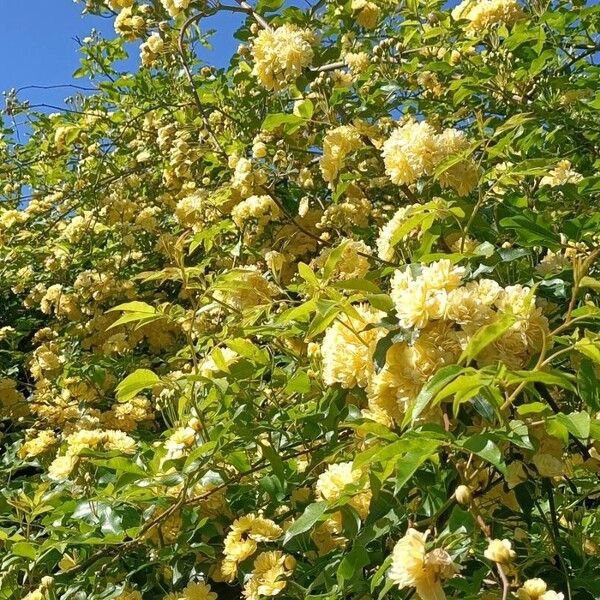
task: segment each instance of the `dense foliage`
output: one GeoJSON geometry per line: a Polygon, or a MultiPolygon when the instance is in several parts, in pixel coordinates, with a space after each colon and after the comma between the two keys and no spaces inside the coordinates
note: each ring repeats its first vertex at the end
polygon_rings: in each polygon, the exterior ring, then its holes
{"type": "Polygon", "coordinates": [[[283,599],[373,598],[569,600],[600,599],[600,316],[599,293],[600,101],[598,69],[600,5],[558,0],[470,0],[448,7],[439,0],[333,0],[295,7],[273,0],[217,4],[194,0],[88,0],[83,11],[114,19],[115,39],[104,39],[95,31],[81,43],[82,65],[76,75],[93,83],[57,114],[36,110],[14,92],[6,95],[0,142],[0,413],[1,418],[0,577],[2,599],[283,599]],[[213,13],[244,14],[239,47],[226,69],[203,63],[213,13]],[[140,48],[140,69],[120,72],[120,60],[140,48]]]}

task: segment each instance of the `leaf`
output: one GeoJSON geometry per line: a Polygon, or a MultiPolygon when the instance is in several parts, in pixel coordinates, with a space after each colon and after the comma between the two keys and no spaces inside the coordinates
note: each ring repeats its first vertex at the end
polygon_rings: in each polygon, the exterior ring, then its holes
{"type": "Polygon", "coordinates": [[[292,133],[302,125],[306,121],[303,118],[293,114],[282,113],[268,114],[262,124],[261,128],[267,131],[271,131],[283,126],[286,133],[292,133]]]}
{"type": "Polygon", "coordinates": [[[417,440],[403,438],[396,440],[389,444],[383,445],[378,445],[367,449],[356,456],[353,462],[353,469],[359,469],[370,464],[386,461],[394,457],[398,457],[406,452],[416,444],[418,444],[417,440]]]}
{"type": "Polygon", "coordinates": [[[390,296],[386,294],[368,294],[365,299],[375,308],[384,312],[389,312],[394,309],[394,304],[390,296]]]}
{"type": "Polygon", "coordinates": [[[359,544],[355,544],[347,555],[343,558],[338,567],[337,572],[337,576],[340,586],[343,585],[344,581],[353,579],[370,561],[369,554],[363,546],[359,544]]]}
{"type": "Polygon", "coordinates": [[[502,453],[498,447],[490,438],[488,434],[482,434],[473,435],[463,442],[462,447],[467,450],[476,454],[499,469],[504,474],[506,467],[502,460],[502,453]]]}
{"type": "Polygon", "coordinates": [[[260,14],[267,12],[273,12],[277,10],[284,4],[284,0],[258,0],[256,7],[256,11],[260,14]]]}
{"type": "Polygon", "coordinates": [[[332,286],[337,289],[352,290],[363,291],[368,292],[372,294],[381,294],[381,289],[374,283],[366,279],[349,279],[338,281],[333,283],[332,286]]]}
{"type": "Polygon", "coordinates": [[[316,502],[307,506],[303,513],[286,531],[283,543],[284,546],[295,537],[311,529],[315,523],[319,521],[324,513],[327,509],[327,502],[316,502]]]}
{"type": "Polygon", "coordinates": [[[121,304],[106,311],[107,312],[113,312],[118,311],[127,312],[142,313],[148,315],[152,315],[156,313],[156,309],[152,306],[144,302],[138,301],[133,301],[127,303],[121,304]]]}
{"type": "Polygon", "coordinates": [[[269,355],[267,351],[258,347],[248,339],[240,338],[235,338],[230,340],[225,340],[225,345],[236,352],[241,356],[259,364],[265,365],[269,363],[269,355]]]}
{"type": "Polygon", "coordinates": [[[282,313],[277,320],[277,323],[282,324],[286,324],[292,321],[302,321],[312,313],[317,310],[317,303],[315,299],[312,299],[300,305],[287,310],[282,313]]]}
{"type": "Polygon", "coordinates": [[[377,372],[381,371],[384,367],[386,362],[386,358],[387,352],[393,344],[393,339],[395,332],[391,331],[384,337],[380,339],[377,343],[374,351],[373,358],[377,372]]]}
{"type": "Polygon", "coordinates": [[[309,377],[307,373],[303,370],[298,370],[288,381],[284,389],[284,393],[289,394],[296,393],[300,393],[304,394],[310,392],[311,388],[311,382],[309,377]]]}
{"type": "Polygon", "coordinates": [[[344,241],[333,249],[328,255],[325,264],[323,268],[323,275],[326,280],[328,280],[334,272],[335,268],[342,257],[344,252],[348,245],[348,241],[344,241]]]}
{"type": "Polygon", "coordinates": [[[510,371],[506,373],[505,379],[505,383],[511,385],[523,382],[531,382],[542,383],[546,385],[557,386],[575,392],[575,386],[571,380],[576,379],[571,374],[555,370],[539,371],[527,371],[521,370],[519,371],[510,371]]]}
{"type": "Polygon", "coordinates": [[[458,365],[448,365],[437,372],[421,390],[411,408],[407,412],[404,419],[403,424],[405,426],[412,421],[413,423],[427,407],[437,393],[452,381],[457,375],[463,371],[462,367],[458,365]]]}
{"type": "Polygon", "coordinates": [[[600,291],[600,280],[593,278],[589,276],[585,276],[580,280],[579,285],[581,287],[587,287],[596,290],[600,291]]]}
{"type": "Polygon", "coordinates": [[[143,477],[148,474],[132,460],[124,457],[114,457],[106,460],[100,459],[92,459],[91,462],[99,466],[103,466],[113,470],[136,475],[143,477]]]}
{"type": "Polygon", "coordinates": [[[13,554],[32,560],[35,560],[37,556],[37,548],[32,544],[28,542],[17,542],[12,545],[11,550],[13,554]]]}
{"type": "Polygon", "coordinates": [[[397,493],[410,479],[422,464],[430,458],[441,444],[441,440],[423,440],[419,448],[410,451],[397,462],[395,489],[397,493]]]}
{"type": "Polygon", "coordinates": [[[549,226],[542,221],[540,217],[535,217],[524,213],[509,217],[503,218],[499,223],[506,228],[515,230],[519,240],[522,245],[530,247],[542,244],[547,246],[554,251],[560,248],[560,237],[550,230],[549,226]]]}
{"type": "Polygon", "coordinates": [[[577,383],[579,395],[589,407],[596,411],[600,411],[600,390],[592,361],[586,358],[581,361],[577,376],[577,383]]]}
{"type": "Polygon", "coordinates": [[[559,413],[554,418],[560,423],[575,437],[582,440],[589,438],[590,434],[591,419],[589,413],[581,411],[583,412],[574,412],[569,414],[559,413]]]}
{"type": "Polygon", "coordinates": [[[503,335],[516,321],[516,316],[507,313],[495,322],[480,328],[470,339],[465,349],[458,360],[462,363],[464,361],[469,362],[478,356],[483,349],[503,335]]]}
{"type": "Polygon", "coordinates": [[[164,318],[164,315],[157,312],[156,308],[144,302],[136,301],[132,301],[110,309],[106,312],[108,313],[118,311],[126,313],[108,327],[109,330],[124,324],[132,322],[139,322],[140,324],[144,324],[164,318]]]}
{"type": "Polygon", "coordinates": [[[142,390],[149,388],[161,382],[160,377],[150,370],[146,369],[138,369],[126,377],[116,388],[116,399],[120,402],[125,402],[129,400],[142,390]]]}
{"type": "MultiPolygon", "coordinates": [[[[307,120],[313,116],[314,110],[314,105],[310,99],[306,98],[307,99],[295,102],[293,110],[293,114],[307,120]]],[[[281,1],[277,0],[275,1],[281,1]]]]}
{"type": "Polygon", "coordinates": [[[577,351],[586,356],[596,363],[600,365],[600,348],[599,344],[588,337],[585,337],[575,343],[574,347],[577,351]]]}
{"type": "Polygon", "coordinates": [[[298,272],[301,277],[308,283],[317,289],[319,286],[319,279],[317,278],[315,273],[310,266],[302,262],[298,263],[298,272]]]}

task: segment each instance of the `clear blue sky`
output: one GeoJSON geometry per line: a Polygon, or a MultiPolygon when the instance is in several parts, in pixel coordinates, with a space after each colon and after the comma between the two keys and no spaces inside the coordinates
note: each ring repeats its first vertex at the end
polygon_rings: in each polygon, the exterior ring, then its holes
{"type": "MultiPolygon", "coordinates": [[[[72,74],[79,66],[79,51],[75,37],[84,38],[94,27],[106,37],[114,38],[113,20],[93,17],[89,15],[81,16],[82,4],[76,4],[71,0],[0,0],[0,91],[31,85],[45,86],[70,83],[86,85],[85,81],[72,79],[72,74]]],[[[226,64],[239,43],[232,36],[243,19],[239,14],[222,13],[203,21],[203,30],[214,29],[218,31],[212,40],[214,51],[202,50],[204,59],[209,63],[218,66],[226,64]]],[[[64,106],[63,100],[72,93],[68,88],[60,89],[40,90],[32,89],[24,90],[18,95],[22,99],[29,99],[33,104],[42,103],[64,106]]],[[[138,43],[131,50],[130,68],[138,68],[138,43]]]]}

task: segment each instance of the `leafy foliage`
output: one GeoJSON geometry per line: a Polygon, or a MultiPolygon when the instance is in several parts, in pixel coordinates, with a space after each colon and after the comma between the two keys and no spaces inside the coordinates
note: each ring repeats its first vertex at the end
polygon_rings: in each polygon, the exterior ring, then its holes
{"type": "Polygon", "coordinates": [[[63,113],[45,114],[9,92],[0,137],[0,414],[2,418],[0,598],[133,599],[298,598],[451,598],[600,599],[600,520],[598,488],[600,469],[600,351],[598,291],[600,102],[598,68],[600,6],[592,2],[481,0],[450,9],[438,0],[322,2],[300,7],[273,0],[231,5],[193,0],[87,0],[84,11],[114,18],[117,36],[109,41],[94,33],[83,42],[79,76],[92,80],[95,93],[75,95],[63,113]],[[199,45],[209,43],[210,16],[219,11],[242,12],[247,19],[235,36],[241,43],[226,69],[211,68],[198,57],[199,45]],[[122,73],[119,62],[141,41],[139,71],[122,73]]]}

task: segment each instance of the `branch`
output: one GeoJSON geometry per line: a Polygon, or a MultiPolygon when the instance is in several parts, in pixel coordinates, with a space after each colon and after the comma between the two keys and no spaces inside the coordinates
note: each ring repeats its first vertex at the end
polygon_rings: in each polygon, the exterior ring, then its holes
{"type": "Polygon", "coordinates": [[[222,155],[226,157],[226,153],[212,130],[208,121],[204,114],[204,108],[197,91],[195,85],[189,64],[187,60],[184,46],[185,40],[185,35],[189,27],[201,18],[209,15],[205,13],[198,13],[188,18],[184,23],[181,28],[178,39],[178,50],[185,74],[188,81],[194,102],[199,113],[203,117],[204,125],[208,132],[211,140],[222,155]]]}

